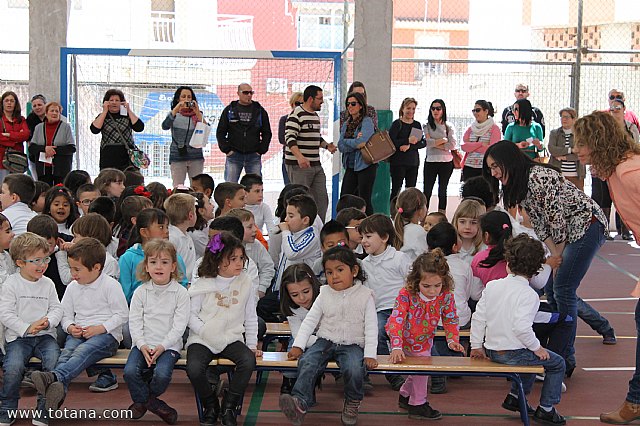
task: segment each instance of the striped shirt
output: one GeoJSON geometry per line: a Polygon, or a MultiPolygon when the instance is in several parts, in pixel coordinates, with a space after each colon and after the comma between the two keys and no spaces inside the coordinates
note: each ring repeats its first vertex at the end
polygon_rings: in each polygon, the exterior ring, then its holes
{"type": "MultiPolygon", "coordinates": [[[[577,161],[571,161],[561,160],[561,170],[563,176],[574,177],[578,177],[577,168],[577,161]]],[[[572,132],[563,129],[564,131],[565,144],[565,148],[571,148],[571,140],[572,132]]]]}
{"type": "Polygon", "coordinates": [[[298,164],[297,159],[291,151],[291,147],[297,146],[304,157],[310,161],[311,166],[321,166],[320,160],[319,149],[322,142],[320,118],[316,112],[308,112],[302,106],[298,106],[289,115],[286,121],[285,132],[285,139],[286,143],[285,152],[285,164],[294,165],[298,164]]]}

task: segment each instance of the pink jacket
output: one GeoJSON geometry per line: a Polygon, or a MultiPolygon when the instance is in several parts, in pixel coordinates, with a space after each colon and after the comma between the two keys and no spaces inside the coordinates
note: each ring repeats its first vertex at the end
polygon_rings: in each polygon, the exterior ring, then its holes
{"type": "Polygon", "coordinates": [[[607,180],[611,197],[618,211],[624,222],[631,230],[635,236],[636,242],[640,244],[640,155],[636,155],[623,162],[618,165],[613,173],[607,180]]]}

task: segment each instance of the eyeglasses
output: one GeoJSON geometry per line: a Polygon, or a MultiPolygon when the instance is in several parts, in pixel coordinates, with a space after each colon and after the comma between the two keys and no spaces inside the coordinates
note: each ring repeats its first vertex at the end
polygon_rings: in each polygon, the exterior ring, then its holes
{"type": "Polygon", "coordinates": [[[515,92],[518,93],[524,93],[528,92],[528,89],[516,89],[515,92]]]}
{"type": "Polygon", "coordinates": [[[48,255],[47,257],[42,258],[30,259],[23,259],[24,262],[34,264],[38,266],[41,266],[45,264],[49,264],[51,259],[48,255]]]}
{"type": "Polygon", "coordinates": [[[473,112],[471,113],[478,113],[482,111],[482,108],[478,108],[470,110],[473,112]]]}
{"type": "Polygon", "coordinates": [[[85,199],[80,201],[82,205],[87,206],[88,206],[94,201],[96,200],[94,199],[85,199]]]}
{"type": "Polygon", "coordinates": [[[357,102],[347,102],[346,104],[347,106],[351,106],[353,107],[359,105],[359,103],[357,102]]]}
{"type": "Polygon", "coordinates": [[[514,108],[516,107],[512,108],[513,111],[519,111],[519,108],[514,108]]]}
{"type": "Polygon", "coordinates": [[[433,106],[429,109],[431,109],[431,111],[441,111],[442,109],[442,107],[440,106],[433,106]]]}
{"type": "Polygon", "coordinates": [[[244,90],[240,92],[243,94],[246,95],[253,95],[255,92],[252,90],[244,90]]]}
{"type": "Polygon", "coordinates": [[[622,95],[610,95],[609,98],[609,100],[623,100],[622,95]]]}
{"type": "Polygon", "coordinates": [[[296,101],[295,103],[294,101],[295,106],[300,106],[304,103],[300,101],[296,101]]]}
{"type": "Polygon", "coordinates": [[[616,106],[611,106],[609,110],[612,112],[615,111],[619,111],[623,109],[623,107],[619,105],[614,105],[616,106]]]}

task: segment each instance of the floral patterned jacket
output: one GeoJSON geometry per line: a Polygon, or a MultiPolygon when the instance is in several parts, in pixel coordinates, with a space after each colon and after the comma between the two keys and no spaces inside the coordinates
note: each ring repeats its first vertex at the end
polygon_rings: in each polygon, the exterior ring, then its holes
{"type": "Polygon", "coordinates": [[[553,169],[540,166],[535,166],[530,169],[527,197],[520,203],[528,214],[536,234],[542,242],[550,237],[556,245],[563,242],[567,244],[573,243],[583,237],[594,218],[602,223],[607,230],[608,223],[604,213],[595,201],[553,169]]]}
{"type": "Polygon", "coordinates": [[[401,348],[406,352],[420,353],[431,350],[435,333],[440,319],[444,327],[447,343],[454,342],[459,343],[458,318],[455,307],[454,294],[445,290],[434,301],[425,301],[417,294],[411,294],[406,288],[402,288],[397,297],[392,313],[387,322],[386,329],[390,338],[392,350],[401,348]]]}

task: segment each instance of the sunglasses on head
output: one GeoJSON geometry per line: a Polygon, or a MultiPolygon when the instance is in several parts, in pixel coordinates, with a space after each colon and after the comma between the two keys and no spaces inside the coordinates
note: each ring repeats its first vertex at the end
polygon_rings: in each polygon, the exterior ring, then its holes
{"type": "Polygon", "coordinates": [[[473,114],[474,113],[478,113],[482,111],[482,108],[476,108],[471,110],[473,114]]]}
{"type": "Polygon", "coordinates": [[[303,102],[301,101],[297,101],[293,103],[297,106],[299,106],[303,104],[303,102]]]}
{"type": "Polygon", "coordinates": [[[244,90],[240,92],[243,94],[246,95],[253,95],[255,92],[252,90],[244,90]]]}
{"type": "Polygon", "coordinates": [[[431,111],[441,111],[442,109],[442,107],[440,106],[433,106],[429,109],[431,109],[431,111]]]}
{"type": "Polygon", "coordinates": [[[620,95],[610,95],[609,98],[609,100],[622,100],[622,96],[620,95]]]}
{"type": "Polygon", "coordinates": [[[520,93],[525,93],[529,90],[525,89],[516,89],[515,92],[520,93]]]}
{"type": "Polygon", "coordinates": [[[351,106],[353,107],[359,105],[359,103],[357,102],[347,102],[346,104],[347,106],[351,106]]]}

